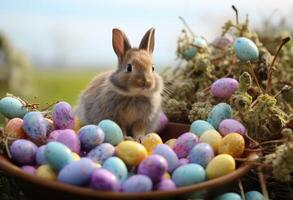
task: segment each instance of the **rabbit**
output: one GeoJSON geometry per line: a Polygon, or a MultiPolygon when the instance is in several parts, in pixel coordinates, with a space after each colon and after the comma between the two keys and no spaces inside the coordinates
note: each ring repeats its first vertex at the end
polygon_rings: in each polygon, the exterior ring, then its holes
{"type": "Polygon", "coordinates": [[[82,124],[97,124],[104,119],[110,119],[117,123],[120,127],[123,133],[124,137],[137,139],[142,137],[147,133],[154,131],[157,125],[161,106],[162,93],[164,85],[161,76],[156,73],[152,62],[152,54],[154,49],[155,35],[155,29],[151,27],[145,34],[140,43],[139,48],[132,48],[126,36],[122,30],[114,28],[112,31],[112,43],[114,51],[118,58],[118,68],[114,71],[110,71],[97,75],[85,90],[81,94],[76,113],[82,124]]]}

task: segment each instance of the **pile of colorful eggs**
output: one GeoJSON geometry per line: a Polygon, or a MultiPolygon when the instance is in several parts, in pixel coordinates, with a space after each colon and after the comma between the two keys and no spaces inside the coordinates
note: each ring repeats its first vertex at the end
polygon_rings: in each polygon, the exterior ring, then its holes
{"type": "MultiPolygon", "coordinates": [[[[232,111],[231,107],[225,103],[220,103],[213,108],[207,120],[197,120],[192,123],[189,132],[183,133],[177,138],[171,139],[164,143],[158,134],[150,133],[143,137],[140,142],[123,140],[123,134],[119,126],[113,121],[106,119],[96,124],[79,127],[78,122],[74,116],[71,106],[65,102],[60,102],[54,105],[51,114],[51,119],[47,118],[40,112],[26,110],[18,104],[14,106],[15,98],[11,97],[5,97],[0,102],[0,111],[5,117],[10,118],[5,128],[5,136],[17,139],[10,144],[11,159],[26,172],[41,177],[52,180],[57,180],[63,183],[87,187],[97,190],[104,191],[137,192],[146,192],[154,190],[172,190],[176,188],[199,183],[225,175],[236,170],[235,158],[241,157],[245,148],[245,141],[243,135],[247,133],[245,128],[239,121],[231,119],[232,111]]],[[[167,124],[163,114],[160,126],[167,124]]]]}

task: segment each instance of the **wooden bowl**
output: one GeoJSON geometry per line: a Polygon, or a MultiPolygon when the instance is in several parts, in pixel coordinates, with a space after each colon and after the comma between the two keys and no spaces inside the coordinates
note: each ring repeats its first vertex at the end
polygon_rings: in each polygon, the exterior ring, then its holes
{"type": "MultiPolygon", "coordinates": [[[[56,181],[47,180],[33,175],[27,174],[14,164],[4,155],[0,155],[0,169],[17,178],[21,188],[28,199],[41,199],[45,200],[54,199],[58,200],[61,199],[85,200],[96,199],[115,199],[119,200],[140,199],[158,199],[170,197],[174,198],[175,197],[198,191],[207,190],[218,187],[223,187],[225,184],[230,183],[238,179],[247,173],[254,165],[250,162],[242,163],[237,169],[237,170],[224,176],[197,184],[178,188],[178,189],[170,191],[156,191],[141,193],[130,193],[108,192],[96,191],[89,188],[85,188],[61,183],[56,181]]],[[[169,123],[167,127],[160,133],[161,137],[165,141],[171,138],[177,138],[180,134],[189,131],[189,125],[177,123],[169,123]]],[[[256,153],[251,153],[246,156],[252,160],[257,158],[256,153]]]]}

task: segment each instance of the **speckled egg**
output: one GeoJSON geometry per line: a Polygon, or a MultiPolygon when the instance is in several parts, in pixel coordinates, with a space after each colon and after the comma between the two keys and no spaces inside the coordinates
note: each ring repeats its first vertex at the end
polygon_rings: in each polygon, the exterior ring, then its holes
{"type": "Polygon", "coordinates": [[[105,135],[103,131],[99,126],[93,125],[87,125],[83,127],[78,131],[79,139],[81,144],[81,148],[86,151],[88,151],[92,149],[103,142],[105,137],[105,135]]]}
{"type": "Polygon", "coordinates": [[[190,132],[186,132],[178,137],[173,148],[174,152],[176,153],[178,158],[183,158],[187,157],[190,151],[198,142],[198,137],[194,134],[190,132]]]}
{"type": "Polygon", "coordinates": [[[201,36],[199,36],[195,38],[193,44],[194,45],[197,47],[202,48],[206,48],[208,46],[207,42],[205,38],[201,36]]]}
{"type": "Polygon", "coordinates": [[[74,185],[78,185],[80,186],[89,183],[92,174],[95,169],[95,168],[91,159],[87,158],[83,158],[81,159],[73,162],[65,166],[59,173],[57,178],[60,182],[74,185]]]}
{"type": "Polygon", "coordinates": [[[46,146],[44,154],[45,154],[45,158],[48,163],[54,170],[58,171],[62,169],[65,166],[73,161],[72,155],[70,149],[65,145],[61,143],[57,142],[51,142],[46,145],[46,146]]]}
{"type": "Polygon", "coordinates": [[[205,178],[206,176],[204,168],[200,165],[196,164],[186,164],[175,169],[172,175],[172,179],[177,187],[181,187],[186,186],[205,181],[205,178]]]}
{"type": "Polygon", "coordinates": [[[33,174],[31,175],[35,174],[36,170],[37,169],[33,166],[27,165],[25,165],[20,168],[25,172],[29,174],[33,174]]]}
{"type": "Polygon", "coordinates": [[[211,88],[211,92],[213,96],[224,99],[229,99],[235,92],[239,87],[239,83],[236,79],[230,78],[221,78],[212,83],[211,88]]]}
{"type": "Polygon", "coordinates": [[[90,186],[92,189],[104,191],[113,191],[118,192],[120,189],[120,185],[119,181],[114,174],[107,170],[102,168],[98,169],[95,169],[91,177],[90,186]]]}
{"type": "Polygon", "coordinates": [[[225,36],[220,36],[215,39],[212,43],[212,45],[216,47],[216,48],[223,49],[223,50],[227,48],[233,44],[234,39],[233,39],[232,35],[228,34],[223,35],[225,36]]]}
{"type": "Polygon", "coordinates": [[[36,152],[36,161],[37,165],[42,165],[47,163],[45,157],[44,153],[46,146],[47,145],[43,145],[39,147],[38,148],[36,152]]]}
{"type": "Polygon", "coordinates": [[[120,143],[123,139],[123,134],[121,129],[118,124],[117,125],[114,121],[106,119],[107,120],[102,120],[98,125],[103,131],[105,135],[104,141],[109,143],[113,145],[116,145],[120,143]]]}
{"type": "Polygon", "coordinates": [[[50,165],[46,164],[44,165],[42,165],[38,167],[35,173],[38,177],[40,177],[51,180],[57,180],[57,176],[53,169],[52,169],[50,165]]]}
{"type": "Polygon", "coordinates": [[[122,185],[122,191],[125,192],[147,192],[151,191],[153,186],[152,182],[150,178],[144,175],[133,175],[125,181],[122,185]]]}
{"type": "Polygon", "coordinates": [[[87,155],[87,157],[91,158],[94,162],[97,162],[101,164],[108,158],[113,156],[115,151],[115,147],[109,143],[102,143],[90,151],[87,155]]]}
{"type": "Polygon", "coordinates": [[[125,164],[120,158],[116,157],[111,157],[104,161],[102,168],[106,169],[111,172],[116,176],[119,181],[125,181],[128,176],[128,172],[127,168],[125,164]]]}
{"type": "Polygon", "coordinates": [[[9,119],[16,118],[22,118],[28,111],[26,107],[25,108],[21,101],[16,98],[12,97],[5,97],[0,100],[0,113],[5,117],[9,119]]]}
{"type": "Polygon", "coordinates": [[[155,130],[155,132],[159,132],[158,133],[162,131],[168,124],[168,119],[165,113],[161,112],[160,112],[159,116],[159,120],[157,126],[155,130]]]}
{"type": "Polygon", "coordinates": [[[232,192],[228,192],[230,193],[225,193],[221,195],[214,199],[217,200],[242,200],[241,196],[239,194],[232,192]]]}
{"type": "Polygon", "coordinates": [[[74,117],[73,112],[71,105],[66,102],[58,102],[54,107],[52,111],[52,118],[54,123],[58,129],[73,129],[75,125],[74,117]]]}
{"type": "Polygon", "coordinates": [[[211,124],[206,121],[202,120],[197,120],[193,122],[190,127],[190,132],[194,133],[195,134],[199,137],[206,131],[209,130],[214,130],[214,128],[211,124]]]}
{"type": "Polygon", "coordinates": [[[223,138],[219,144],[219,147],[218,152],[221,153],[228,154],[236,158],[240,158],[243,153],[245,148],[245,142],[244,137],[237,133],[230,133],[223,138]]]}
{"type": "Polygon", "coordinates": [[[55,130],[55,127],[54,123],[51,119],[45,118],[44,117],[47,129],[47,136],[52,132],[55,130]]]}
{"type": "Polygon", "coordinates": [[[248,200],[263,200],[265,199],[262,193],[261,193],[257,191],[248,191],[250,192],[246,192],[245,195],[245,199],[248,200]]]}
{"type": "Polygon", "coordinates": [[[259,51],[257,47],[254,42],[247,38],[243,37],[240,37],[236,39],[234,43],[234,49],[239,60],[246,62],[247,61],[257,60],[259,57],[259,51]]]}
{"type": "Polygon", "coordinates": [[[150,133],[148,134],[142,138],[141,144],[145,147],[149,155],[150,154],[151,154],[153,150],[158,144],[162,144],[163,143],[162,140],[158,134],[154,133],[150,133]]]}
{"type": "Polygon", "coordinates": [[[9,120],[5,127],[5,132],[7,136],[18,139],[23,139],[27,138],[26,134],[23,129],[22,127],[23,125],[23,120],[19,118],[14,118],[10,120],[9,120]]]}
{"type": "Polygon", "coordinates": [[[215,106],[214,106],[212,110],[209,114],[207,121],[217,130],[220,123],[222,120],[231,118],[232,114],[232,109],[230,105],[226,103],[220,103],[215,106]]]}
{"type": "Polygon", "coordinates": [[[220,123],[218,128],[220,133],[224,136],[230,133],[238,133],[242,135],[244,135],[246,133],[246,129],[239,121],[232,119],[225,119],[220,123]]]}
{"type": "Polygon", "coordinates": [[[40,144],[45,142],[46,141],[46,137],[47,129],[46,123],[44,118],[40,112],[29,112],[24,116],[23,121],[23,128],[29,139],[30,139],[35,142],[40,144]]]}
{"type": "Polygon", "coordinates": [[[176,154],[168,145],[164,144],[160,144],[158,145],[157,145],[153,152],[153,154],[161,155],[162,156],[167,160],[168,166],[168,172],[172,172],[178,165],[179,160],[176,154]]]}
{"type": "Polygon", "coordinates": [[[116,155],[124,161],[126,165],[133,166],[137,165],[143,160],[147,157],[147,152],[144,146],[137,142],[133,141],[122,141],[116,148],[116,155]]]}
{"type": "Polygon", "coordinates": [[[172,190],[176,189],[176,186],[174,182],[172,181],[174,180],[168,179],[163,179],[155,185],[154,189],[160,191],[165,191],[172,190]]]}
{"type": "Polygon", "coordinates": [[[209,144],[213,149],[216,154],[218,151],[219,145],[222,139],[222,137],[219,132],[218,132],[215,130],[209,130],[207,131],[206,131],[201,135],[199,141],[200,139],[200,142],[209,144]]]}
{"type": "Polygon", "coordinates": [[[223,176],[232,172],[235,171],[236,164],[234,159],[231,155],[225,154],[220,154],[213,158],[208,164],[206,168],[206,172],[208,179],[211,179],[223,176]]]}
{"type": "Polygon", "coordinates": [[[195,163],[200,165],[205,168],[208,163],[214,158],[214,153],[213,149],[210,144],[204,143],[200,143],[193,147],[193,148],[190,152],[188,156],[190,163],[195,163]]]}
{"type": "Polygon", "coordinates": [[[57,136],[56,141],[66,145],[70,150],[78,154],[80,153],[80,143],[79,139],[77,135],[74,131],[75,130],[69,129],[63,129],[65,130],[60,130],[60,134],[57,136]]]}
{"type": "Polygon", "coordinates": [[[191,47],[187,49],[183,52],[183,57],[188,60],[192,59],[197,53],[197,51],[198,51],[196,47],[191,47]]]}
{"type": "Polygon", "coordinates": [[[158,182],[162,178],[165,173],[166,171],[167,173],[168,165],[166,159],[160,155],[151,155],[145,159],[139,164],[137,173],[140,174],[148,176],[153,182],[158,182]]]}
{"type": "Polygon", "coordinates": [[[10,151],[12,158],[13,161],[20,165],[33,165],[35,164],[35,160],[36,152],[38,147],[35,144],[28,140],[22,139],[18,139],[13,142],[10,147],[10,151]]]}
{"type": "Polygon", "coordinates": [[[168,145],[169,147],[173,149],[174,146],[176,142],[176,138],[172,138],[172,139],[167,140],[164,144],[168,145]]]}

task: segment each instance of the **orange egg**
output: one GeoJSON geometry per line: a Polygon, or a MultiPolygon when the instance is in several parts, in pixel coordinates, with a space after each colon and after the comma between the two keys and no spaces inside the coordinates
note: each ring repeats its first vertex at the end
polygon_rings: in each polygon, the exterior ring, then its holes
{"type": "Polygon", "coordinates": [[[241,135],[237,133],[231,133],[227,135],[220,141],[219,146],[219,153],[226,154],[228,154],[234,157],[234,158],[241,157],[242,153],[243,154],[245,147],[245,141],[242,135],[241,135]]]}
{"type": "Polygon", "coordinates": [[[5,127],[5,133],[10,137],[19,139],[23,139],[27,138],[26,134],[23,129],[22,127],[23,125],[23,120],[19,118],[14,118],[10,120],[9,120],[5,127]]]}

